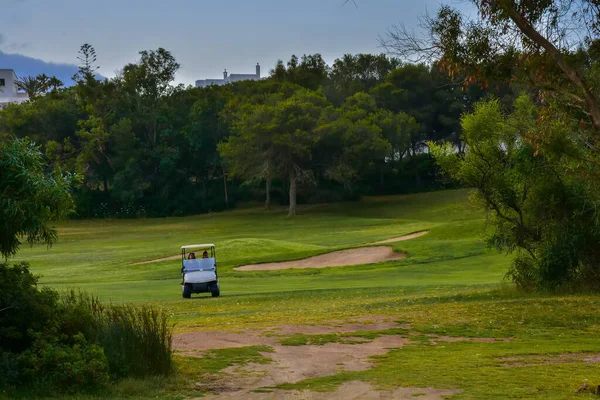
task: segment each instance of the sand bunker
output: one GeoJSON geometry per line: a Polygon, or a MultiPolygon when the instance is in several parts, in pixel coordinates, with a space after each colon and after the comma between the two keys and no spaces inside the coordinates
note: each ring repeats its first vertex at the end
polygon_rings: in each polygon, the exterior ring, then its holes
{"type": "Polygon", "coordinates": [[[273,270],[288,269],[313,268],[320,268],[366,264],[376,263],[380,262],[405,258],[406,254],[394,252],[391,247],[381,247],[373,247],[357,248],[337,251],[295,261],[269,263],[241,266],[233,269],[241,271],[273,270]]]}
{"type": "Polygon", "coordinates": [[[430,232],[428,231],[421,231],[423,232],[418,232],[398,237],[391,238],[373,243],[374,244],[380,244],[391,243],[395,242],[408,240],[416,238],[424,235],[430,232]]]}
{"type": "MultiPolygon", "coordinates": [[[[270,270],[294,268],[322,268],[334,266],[345,266],[372,263],[403,258],[406,256],[399,253],[393,253],[394,257],[389,258],[389,250],[381,260],[378,252],[376,256],[374,250],[366,250],[374,253],[369,255],[364,252],[362,253],[357,251],[363,249],[351,249],[326,254],[302,260],[288,262],[251,265],[234,268],[236,270],[248,271],[253,270],[270,270]],[[366,261],[362,261],[356,262],[352,261],[348,262],[347,257],[364,257],[366,261]],[[282,266],[276,268],[272,266],[278,265],[289,264],[292,263],[300,266],[282,266]],[[311,265],[309,264],[321,263],[325,260],[329,265],[311,265]],[[297,264],[301,262],[309,265],[297,264]],[[254,268],[259,266],[262,268],[254,268]],[[345,252],[351,252],[350,254],[345,252]]],[[[373,243],[371,244],[384,244],[408,240],[422,236],[430,232],[428,231],[422,231],[398,237],[391,238],[373,243]]],[[[131,265],[139,265],[179,259],[181,254],[135,263],[131,265]]],[[[374,248],[364,248],[367,249],[376,249],[374,248]]]]}

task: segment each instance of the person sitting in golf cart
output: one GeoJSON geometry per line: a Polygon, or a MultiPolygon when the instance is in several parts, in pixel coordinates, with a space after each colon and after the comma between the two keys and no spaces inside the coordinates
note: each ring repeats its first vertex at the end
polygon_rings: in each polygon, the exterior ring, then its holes
{"type": "MultiPolygon", "coordinates": [[[[190,252],[188,256],[188,260],[191,260],[196,259],[195,254],[194,252],[190,252]]],[[[182,268],[182,280],[181,284],[183,285],[184,283],[184,275],[185,275],[182,268]]],[[[206,258],[207,256],[207,252],[205,251],[203,255],[203,258],[206,258]]]]}
{"type": "Polygon", "coordinates": [[[208,256],[208,252],[206,251],[204,251],[203,254],[203,258],[210,258],[208,256]]]}

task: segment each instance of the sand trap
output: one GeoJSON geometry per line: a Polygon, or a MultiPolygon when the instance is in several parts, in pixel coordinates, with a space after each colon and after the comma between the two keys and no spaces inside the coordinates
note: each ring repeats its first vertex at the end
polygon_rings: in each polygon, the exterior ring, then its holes
{"type": "Polygon", "coordinates": [[[376,242],[372,243],[375,244],[380,244],[391,243],[395,242],[408,240],[416,238],[424,235],[430,232],[428,231],[421,231],[423,232],[418,232],[398,237],[396,237],[376,242]]]}
{"type": "MultiPolygon", "coordinates": [[[[397,257],[378,259],[373,255],[375,261],[373,261],[364,254],[368,261],[360,262],[336,261],[332,264],[317,266],[285,266],[277,268],[272,268],[271,266],[277,264],[287,264],[287,262],[283,263],[276,263],[260,264],[261,268],[254,268],[260,265],[251,265],[234,268],[236,270],[248,271],[253,270],[271,270],[293,268],[322,268],[334,266],[344,266],[371,263],[402,258],[406,257],[400,253],[393,253],[400,255],[397,257]],[[266,266],[270,266],[268,268],[263,268],[266,266]]],[[[430,232],[428,231],[422,231],[398,237],[396,237],[372,243],[373,244],[384,244],[408,240],[422,236],[430,232]]],[[[317,262],[322,262],[321,260],[317,260],[318,257],[331,256],[329,257],[339,257],[343,255],[341,253],[351,250],[344,250],[344,251],[329,253],[324,255],[313,257],[303,260],[294,261],[289,263],[307,262],[314,259],[317,262]]],[[[181,254],[162,258],[139,262],[138,262],[131,265],[140,265],[159,262],[179,259],[181,254]]],[[[354,253],[350,255],[344,254],[343,257],[355,257],[354,253]]],[[[358,249],[350,249],[353,250],[360,250],[358,249]]]]}
{"type": "Polygon", "coordinates": [[[345,266],[375,263],[385,261],[401,259],[407,256],[402,253],[397,253],[393,251],[391,247],[383,246],[378,247],[370,247],[350,249],[332,252],[300,260],[283,262],[268,263],[242,266],[234,268],[234,270],[243,271],[274,270],[289,269],[312,268],[322,268],[340,266],[345,266]]]}

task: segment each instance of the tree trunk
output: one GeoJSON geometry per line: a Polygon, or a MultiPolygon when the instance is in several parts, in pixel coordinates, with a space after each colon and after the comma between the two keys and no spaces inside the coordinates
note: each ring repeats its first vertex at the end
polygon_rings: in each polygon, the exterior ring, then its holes
{"type": "Polygon", "coordinates": [[[105,175],[103,178],[103,187],[104,193],[107,197],[108,195],[109,188],[108,185],[108,179],[105,175]]]}
{"type": "Polygon", "coordinates": [[[224,169],[222,169],[223,180],[224,184],[224,190],[225,202],[227,206],[229,205],[228,202],[228,192],[227,181],[227,177],[225,173],[224,169]]]}
{"type": "Polygon", "coordinates": [[[270,210],[271,196],[271,189],[272,179],[269,175],[266,179],[266,193],[265,208],[266,210],[270,210]]]}
{"type": "Polygon", "coordinates": [[[296,214],[296,206],[297,186],[296,173],[294,169],[290,172],[290,178],[289,201],[289,211],[288,216],[295,216],[296,214]]]}
{"type": "Polygon", "coordinates": [[[597,99],[590,90],[588,85],[584,80],[576,69],[570,66],[557,48],[546,38],[539,33],[528,20],[515,9],[512,1],[502,1],[501,5],[511,19],[517,26],[525,36],[545,49],[565,75],[570,81],[582,91],[584,98],[586,104],[594,125],[598,129],[600,129],[600,106],[597,99]]]}

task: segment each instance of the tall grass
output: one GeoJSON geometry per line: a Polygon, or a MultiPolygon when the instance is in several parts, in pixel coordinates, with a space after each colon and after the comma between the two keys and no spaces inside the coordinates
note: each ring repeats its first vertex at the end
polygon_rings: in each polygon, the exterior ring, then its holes
{"type": "Polygon", "coordinates": [[[102,347],[108,362],[111,375],[116,378],[153,376],[170,374],[172,370],[172,328],[167,313],[163,310],[148,306],[120,305],[104,305],[94,296],[75,290],[71,290],[62,295],[62,304],[66,315],[65,322],[65,329],[75,332],[82,332],[90,343],[95,343],[102,347]]]}
{"type": "Polygon", "coordinates": [[[99,335],[99,344],[104,348],[109,364],[111,373],[118,377],[127,377],[131,376],[140,377],[152,375],[168,375],[172,370],[172,327],[169,323],[167,314],[162,310],[146,306],[138,307],[130,305],[122,305],[107,307],[103,314],[103,323],[99,335]]]}

